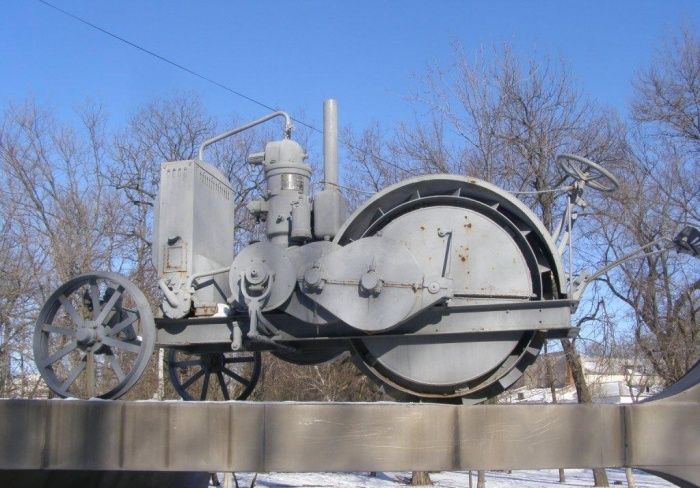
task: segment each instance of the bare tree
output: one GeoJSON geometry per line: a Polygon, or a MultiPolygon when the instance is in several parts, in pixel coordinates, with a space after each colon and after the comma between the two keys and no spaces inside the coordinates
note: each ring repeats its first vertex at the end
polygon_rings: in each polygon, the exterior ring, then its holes
{"type": "Polygon", "coordinates": [[[343,357],[334,362],[316,365],[290,367],[289,364],[272,355],[265,355],[264,360],[264,368],[257,388],[253,395],[256,399],[277,401],[282,400],[309,401],[375,401],[381,399],[381,393],[377,385],[359,371],[348,357],[343,357]]]}
{"type": "MultiPolygon", "coordinates": [[[[667,44],[651,67],[639,75],[635,84],[636,93],[632,108],[635,126],[630,139],[630,156],[622,174],[622,191],[613,196],[612,203],[599,210],[606,260],[613,260],[630,250],[663,236],[673,236],[685,225],[700,225],[700,191],[700,41],[688,31],[667,44]]],[[[687,257],[671,254],[657,253],[627,263],[604,278],[614,296],[627,305],[629,318],[633,325],[637,346],[658,375],[668,384],[675,382],[689,369],[700,353],[700,284],[698,264],[687,257]]],[[[662,247],[658,246],[650,251],[660,251],[662,247]]]]}
{"type": "MultiPolygon", "coordinates": [[[[667,41],[665,47],[659,52],[656,60],[651,67],[639,74],[635,84],[636,96],[632,105],[633,116],[636,122],[647,126],[649,133],[663,139],[670,139],[674,145],[697,155],[700,145],[700,39],[690,30],[685,30],[680,36],[667,41]]],[[[697,196],[697,192],[692,188],[686,202],[697,196]]]]}
{"type": "MultiPolygon", "coordinates": [[[[82,126],[76,129],[58,123],[47,112],[30,102],[9,107],[5,111],[0,129],[0,173],[5,184],[0,199],[3,226],[7,232],[2,238],[3,251],[2,256],[4,276],[0,299],[2,305],[3,349],[2,360],[3,382],[6,388],[9,376],[27,377],[32,370],[31,340],[35,316],[48,294],[60,282],[93,269],[123,270],[123,256],[118,250],[120,229],[123,222],[121,210],[123,202],[102,176],[101,169],[106,163],[105,142],[101,134],[102,120],[99,112],[81,113],[82,126]]],[[[33,394],[37,387],[33,387],[23,394],[33,394]]]]}

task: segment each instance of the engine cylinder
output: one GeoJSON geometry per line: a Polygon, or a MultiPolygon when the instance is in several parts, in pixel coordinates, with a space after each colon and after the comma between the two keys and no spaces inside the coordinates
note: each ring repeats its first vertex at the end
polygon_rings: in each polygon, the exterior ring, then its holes
{"type": "Polygon", "coordinates": [[[264,166],[268,192],[267,196],[268,208],[266,233],[269,240],[277,245],[287,247],[292,239],[303,240],[312,233],[304,228],[310,227],[310,208],[309,191],[311,172],[311,168],[304,162],[306,155],[302,147],[296,142],[288,139],[268,143],[265,149],[264,166]],[[295,226],[294,219],[299,221],[295,226]]]}

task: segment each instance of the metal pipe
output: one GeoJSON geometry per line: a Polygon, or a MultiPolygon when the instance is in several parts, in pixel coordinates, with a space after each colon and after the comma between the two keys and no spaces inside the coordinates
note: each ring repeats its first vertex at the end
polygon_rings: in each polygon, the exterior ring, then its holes
{"type": "Polygon", "coordinates": [[[580,299],[588,285],[599,278],[612,269],[632,259],[660,254],[671,251],[673,247],[666,247],[650,252],[644,252],[649,248],[664,242],[673,244],[673,241],[667,237],[661,237],[627,254],[598,270],[591,275],[584,273],[577,278],[578,284],[570,290],[571,296],[576,300],[580,299]]]}
{"type": "Polygon", "coordinates": [[[203,142],[199,149],[198,156],[198,161],[203,161],[204,149],[210,145],[224,139],[244,131],[274,118],[281,116],[285,118],[285,126],[284,130],[285,138],[290,138],[293,127],[290,115],[283,111],[276,111],[263,117],[231,130],[218,135],[203,142]]]}
{"type": "Polygon", "coordinates": [[[208,276],[212,276],[220,274],[227,273],[230,271],[231,265],[224,267],[212,270],[196,273],[191,275],[188,280],[185,289],[190,290],[194,284],[195,280],[204,277],[208,276]]]}
{"type": "Polygon", "coordinates": [[[643,257],[672,250],[672,248],[667,247],[654,251],[646,253],[642,253],[648,248],[663,242],[672,243],[674,242],[667,237],[661,237],[645,245],[640,247],[620,258],[605,266],[591,275],[584,279],[588,282],[592,282],[612,269],[620,265],[629,260],[639,257],[643,257]]]}
{"type": "Polygon", "coordinates": [[[324,189],[338,189],[338,108],[337,101],[333,99],[324,100],[324,129],[323,133],[324,151],[324,189]]]}

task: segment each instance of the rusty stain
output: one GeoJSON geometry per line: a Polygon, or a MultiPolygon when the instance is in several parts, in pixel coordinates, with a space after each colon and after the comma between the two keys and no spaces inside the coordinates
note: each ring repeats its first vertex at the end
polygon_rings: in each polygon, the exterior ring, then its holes
{"type": "Polygon", "coordinates": [[[425,230],[425,226],[423,225],[421,225],[420,228],[421,230],[425,230]]]}
{"type": "Polygon", "coordinates": [[[469,248],[465,246],[459,246],[457,253],[459,258],[462,262],[466,262],[469,256],[469,248]]]}

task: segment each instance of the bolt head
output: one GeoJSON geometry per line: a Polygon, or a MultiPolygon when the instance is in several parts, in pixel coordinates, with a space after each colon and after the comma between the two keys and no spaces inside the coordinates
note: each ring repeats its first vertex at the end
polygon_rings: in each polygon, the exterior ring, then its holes
{"type": "Polygon", "coordinates": [[[96,331],[91,328],[87,327],[80,327],[76,332],[76,340],[78,344],[85,347],[90,346],[94,343],[97,337],[96,331]]]}
{"type": "Polygon", "coordinates": [[[360,284],[361,289],[365,291],[376,295],[380,293],[382,286],[382,282],[378,274],[374,271],[369,271],[361,277],[360,284]]]}
{"type": "Polygon", "coordinates": [[[313,289],[320,290],[323,285],[323,279],[322,274],[320,269],[316,267],[313,267],[306,270],[304,274],[304,283],[308,288],[313,289]]]}
{"type": "Polygon", "coordinates": [[[269,275],[267,268],[264,264],[257,262],[252,263],[254,264],[249,265],[245,272],[246,279],[250,284],[254,285],[258,285],[265,282],[269,275]]]}
{"type": "Polygon", "coordinates": [[[432,294],[438,293],[440,289],[440,285],[438,282],[434,281],[428,284],[428,291],[432,294]]]}

